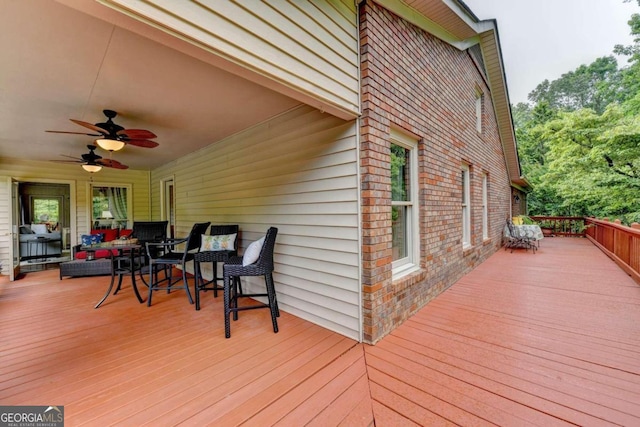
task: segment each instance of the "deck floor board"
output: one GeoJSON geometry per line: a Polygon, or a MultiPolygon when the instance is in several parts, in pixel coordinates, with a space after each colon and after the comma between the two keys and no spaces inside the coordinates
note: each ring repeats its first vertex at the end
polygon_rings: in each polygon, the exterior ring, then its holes
{"type": "Polygon", "coordinates": [[[362,344],[282,311],[279,334],[273,334],[268,310],[241,312],[239,321],[232,323],[232,339],[225,340],[221,298],[214,299],[210,292],[203,295],[202,310],[196,312],[182,291],[155,294],[152,307],[138,304],[127,278],[119,295],[112,296],[98,309],[92,308],[107,287],[109,277],[59,279],[55,268],[27,274],[13,283],[0,276],[0,402],[4,405],[64,405],[66,426],[118,425],[313,426],[409,426],[413,425],[590,426],[640,426],[640,286],[586,239],[546,238],[535,255],[530,251],[499,251],[373,346],[362,344]]]}

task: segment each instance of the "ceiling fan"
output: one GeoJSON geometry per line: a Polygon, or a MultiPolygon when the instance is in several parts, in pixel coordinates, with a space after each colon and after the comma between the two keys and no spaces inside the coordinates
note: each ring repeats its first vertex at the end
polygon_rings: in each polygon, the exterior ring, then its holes
{"type": "Polygon", "coordinates": [[[109,151],[116,151],[122,148],[125,144],[147,148],[154,148],[159,145],[157,142],[149,140],[157,137],[153,132],[141,129],[126,129],[121,126],[114,123],[112,119],[116,117],[117,113],[112,110],[105,109],[103,112],[107,118],[107,122],[93,124],[79,120],[73,119],[69,119],[73,122],[79,125],[92,130],[94,133],[63,131],[57,131],[47,130],[46,132],[52,133],[75,134],[99,137],[95,142],[102,148],[109,151]]]}
{"type": "Polygon", "coordinates": [[[55,162],[72,163],[80,163],[85,170],[89,172],[98,172],[102,167],[106,167],[118,169],[128,169],[128,166],[121,163],[115,160],[109,159],[104,159],[99,155],[94,152],[97,147],[94,145],[86,145],[90,152],[82,155],[78,158],[72,156],[62,155],[60,156],[66,157],[73,160],[51,160],[55,162]]]}

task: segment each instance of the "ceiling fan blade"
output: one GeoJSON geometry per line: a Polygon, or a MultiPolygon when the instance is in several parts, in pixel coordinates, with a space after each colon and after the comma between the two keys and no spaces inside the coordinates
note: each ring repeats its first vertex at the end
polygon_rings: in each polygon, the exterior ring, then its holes
{"type": "Polygon", "coordinates": [[[89,136],[95,136],[95,137],[99,136],[103,136],[103,134],[94,134],[79,132],[63,131],[59,131],[47,130],[44,132],[51,133],[70,134],[84,135],[89,136]]]}
{"type": "Polygon", "coordinates": [[[79,125],[93,130],[100,133],[102,135],[108,135],[108,131],[100,127],[90,123],[74,119],[69,119],[73,122],[79,125]]]}
{"type": "MultiPolygon", "coordinates": [[[[84,160],[80,158],[72,156],[66,155],[62,155],[62,154],[59,156],[65,157],[69,159],[73,159],[75,161],[80,162],[84,162],[84,160]]],[[[71,161],[69,160],[58,160],[61,161],[71,161]]]]}
{"type": "Polygon", "coordinates": [[[158,137],[152,132],[147,130],[139,129],[124,129],[117,132],[117,135],[124,136],[134,139],[152,139],[158,137]]]}
{"type": "Polygon", "coordinates": [[[110,159],[102,159],[97,161],[96,162],[96,163],[105,167],[107,167],[119,169],[128,169],[128,166],[121,163],[117,161],[110,159]]]}
{"type": "Polygon", "coordinates": [[[142,147],[147,148],[154,148],[160,145],[156,142],[145,139],[127,139],[123,141],[130,145],[142,147]]]}
{"type": "Polygon", "coordinates": [[[51,162],[64,163],[84,163],[84,161],[78,160],[50,160],[51,162]]]}

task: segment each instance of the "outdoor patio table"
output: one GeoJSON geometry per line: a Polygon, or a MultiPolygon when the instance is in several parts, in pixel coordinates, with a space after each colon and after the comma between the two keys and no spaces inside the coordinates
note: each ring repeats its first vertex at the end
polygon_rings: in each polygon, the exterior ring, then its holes
{"type": "Polygon", "coordinates": [[[541,229],[539,225],[535,224],[524,224],[522,225],[516,225],[515,227],[522,236],[527,237],[533,240],[535,240],[539,248],[540,242],[544,237],[541,229]]]}
{"type": "MultiPolygon", "coordinates": [[[[113,272],[109,286],[105,294],[94,308],[98,308],[107,298],[110,294],[113,288],[116,274],[118,277],[118,284],[114,292],[114,295],[120,291],[123,277],[125,275],[130,274],[133,288],[135,295],[140,303],[144,302],[138,290],[135,276],[136,266],[136,260],[140,258],[142,250],[142,245],[135,243],[122,243],[118,241],[89,246],[82,246],[81,250],[87,251],[88,253],[93,252],[99,249],[108,249],[111,257],[113,272]],[[113,254],[114,249],[118,251],[118,255],[113,254]]],[[[87,262],[92,262],[88,255],[87,262]]]]}

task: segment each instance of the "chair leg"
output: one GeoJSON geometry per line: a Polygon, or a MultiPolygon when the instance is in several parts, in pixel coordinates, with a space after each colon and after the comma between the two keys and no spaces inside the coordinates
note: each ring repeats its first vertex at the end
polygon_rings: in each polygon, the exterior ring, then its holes
{"type": "Polygon", "coordinates": [[[224,290],[223,288],[224,310],[225,334],[225,338],[230,338],[230,305],[231,301],[230,298],[231,288],[230,277],[224,274],[223,282],[224,290]]]}
{"type": "Polygon", "coordinates": [[[183,266],[182,272],[182,276],[183,282],[188,299],[190,304],[194,304],[191,294],[187,278],[186,267],[187,266],[183,266]]]}
{"type": "Polygon", "coordinates": [[[212,262],[213,274],[213,286],[214,298],[218,298],[218,277],[217,273],[218,269],[218,263],[215,261],[212,262]]]}
{"type": "Polygon", "coordinates": [[[272,275],[270,274],[265,275],[265,280],[266,284],[269,303],[269,307],[271,315],[274,333],[278,332],[277,318],[279,315],[279,310],[277,304],[275,290],[273,283],[272,275]]]}
{"type": "Polygon", "coordinates": [[[200,311],[200,288],[204,281],[202,278],[200,267],[200,262],[194,262],[195,284],[194,283],[195,301],[195,309],[200,311]]]}
{"type": "Polygon", "coordinates": [[[155,279],[156,279],[154,282],[154,269],[153,264],[151,261],[149,264],[149,281],[148,288],[149,290],[147,302],[147,306],[149,307],[151,306],[152,294],[154,286],[157,282],[158,277],[156,271],[155,275],[155,279]]]}
{"type": "MultiPolygon", "coordinates": [[[[241,290],[241,284],[240,277],[233,277],[232,282],[231,293],[230,308],[234,309],[238,308],[238,295],[240,295],[238,291],[239,287],[241,290]]],[[[233,320],[236,321],[238,320],[238,310],[234,310],[233,313],[233,320]]]]}

